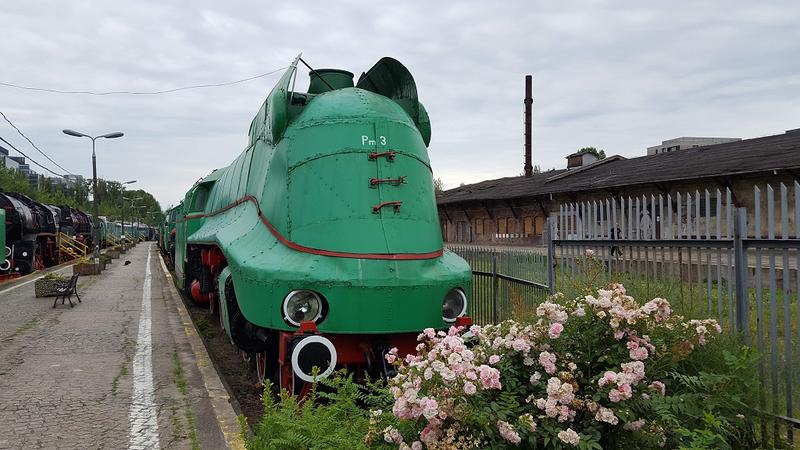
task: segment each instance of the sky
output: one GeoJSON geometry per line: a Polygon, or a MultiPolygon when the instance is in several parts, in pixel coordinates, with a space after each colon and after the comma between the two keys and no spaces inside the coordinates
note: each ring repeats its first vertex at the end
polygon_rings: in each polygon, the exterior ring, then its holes
{"type": "MultiPolygon", "coordinates": [[[[628,157],[643,156],[647,147],[678,136],[758,137],[800,128],[800,4],[795,1],[619,2],[595,1],[414,2],[342,1],[268,2],[212,1],[172,2],[143,0],[115,2],[4,0],[0,5],[3,38],[0,47],[0,82],[59,90],[112,91],[156,91],[191,85],[230,82],[286,67],[300,51],[311,66],[341,68],[360,75],[383,56],[392,56],[408,66],[433,125],[429,152],[435,177],[442,178],[446,187],[523,173],[523,76],[533,74],[533,161],[544,169],[565,167],[565,156],[586,145],[628,157]]],[[[123,138],[97,141],[98,177],[120,181],[139,180],[134,186],[152,192],[164,208],[178,202],[193,183],[213,169],[228,165],[246,146],[249,123],[283,71],[244,83],[157,95],[71,95],[0,87],[0,108],[41,150],[72,173],[91,176],[91,141],[62,134],[64,127],[93,135],[124,131],[123,138]]],[[[50,168],[56,169],[5,122],[0,120],[0,136],[50,168]]],[[[297,80],[303,90],[307,85],[307,70],[300,70],[297,80]]]]}

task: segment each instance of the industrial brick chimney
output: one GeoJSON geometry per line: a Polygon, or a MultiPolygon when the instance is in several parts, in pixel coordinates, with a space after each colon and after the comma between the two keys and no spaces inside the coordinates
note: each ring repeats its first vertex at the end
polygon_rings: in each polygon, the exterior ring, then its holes
{"type": "Polygon", "coordinates": [[[532,96],[532,75],[526,75],[525,80],[524,118],[524,169],[525,177],[529,177],[533,175],[532,156],[532,105],[533,101],[532,96]]]}

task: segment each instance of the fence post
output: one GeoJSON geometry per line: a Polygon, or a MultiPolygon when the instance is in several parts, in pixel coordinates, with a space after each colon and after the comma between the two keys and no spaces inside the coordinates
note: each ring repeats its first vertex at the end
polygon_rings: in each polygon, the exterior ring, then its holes
{"type": "Polygon", "coordinates": [[[742,241],[747,237],[747,209],[742,207],[736,209],[734,224],[734,262],[735,274],[736,330],[743,333],[746,342],[749,342],[749,299],[747,285],[749,272],[747,255],[742,241]]]}
{"type": "Polygon", "coordinates": [[[545,222],[545,236],[547,248],[547,283],[550,295],[555,294],[555,279],[554,266],[555,262],[554,255],[553,226],[552,219],[548,217],[545,222]]]}
{"type": "Polygon", "coordinates": [[[498,257],[496,253],[494,253],[492,261],[492,299],[493,319],[493,323],[497,324],[499,320],[498,302],[499,288],[498,265],[498,257]]]}

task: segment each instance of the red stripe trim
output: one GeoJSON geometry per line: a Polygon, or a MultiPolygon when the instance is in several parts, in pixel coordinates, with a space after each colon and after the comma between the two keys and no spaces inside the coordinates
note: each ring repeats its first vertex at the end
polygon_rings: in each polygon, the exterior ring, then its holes
{"type": "Polygon", "coordinates": [[[443,255],[443,249],[431,252],[423,253],[361,253],[341,252],[307,247],[296,243],[285,238],[270,222],[262,213],[259,206],[256,198],[251,195],[245,195],[245,196],[224,207],[210,213],[190,214],[176,222],[183,222],[187,220],[206,217],[212,217],[227,211],[248,201],[252,202],[256,206],[258,215],[260,220],[267,228],[274,237],[285,246],[297,251],[323,256],[362,259],[395,260],[420,260],[437,258],[443,255]]]}

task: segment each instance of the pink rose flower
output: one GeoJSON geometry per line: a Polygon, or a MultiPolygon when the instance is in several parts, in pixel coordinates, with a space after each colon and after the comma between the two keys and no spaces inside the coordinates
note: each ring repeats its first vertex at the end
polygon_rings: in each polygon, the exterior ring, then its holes
{"type": "Polygon", "coordinates": [[[548,334],[551,339],[557,339],[563,331],[564,327],[561,323],[555,323],[553,324],[552,324],[549,330],[548,334]]]}
{"type": "Polygon", "coordinates": [[[476,392],[476,386],[472,383],[468,381],[464,383],[463,389],[466,395],[474,395],[476,392]]]}
{"type": "Polygon", "coordinates": [[[497,423],[497,427],[500,434],[505,440],[513,444],[517,444],[521,442],[521,438],[519,434],[515,431],[512,425],[507,422],[498,419],[497,423]]]}
{"type": "Polygon", "coordinates": [[[663,382],[657,381],[653,381],[648,387],[660,393],[662,396],[665,395],[665,385],[663,382]]]}

